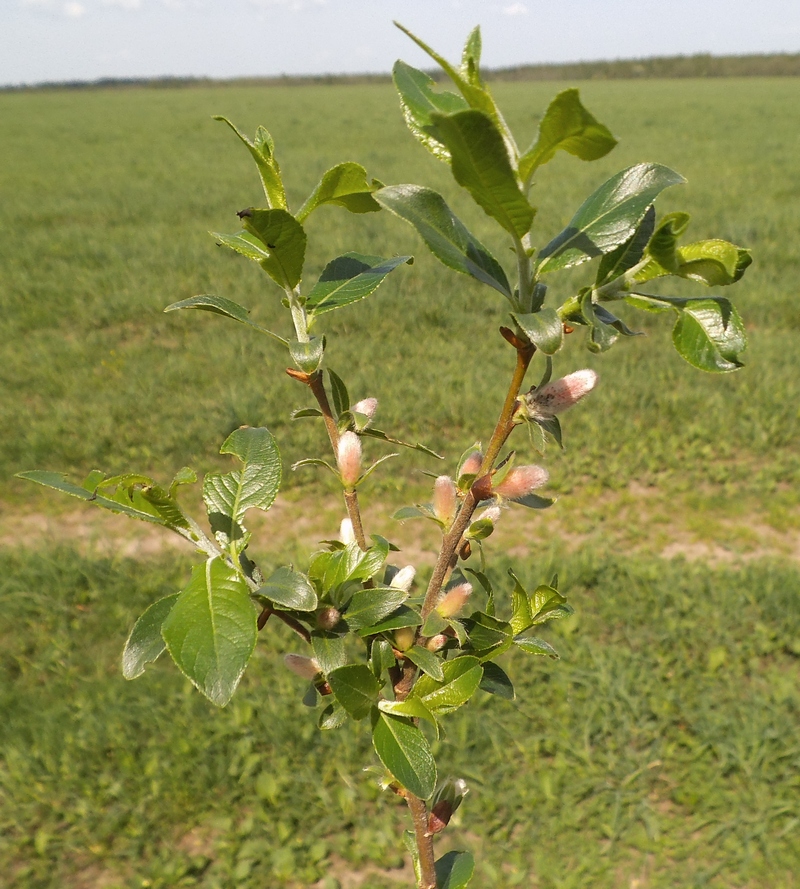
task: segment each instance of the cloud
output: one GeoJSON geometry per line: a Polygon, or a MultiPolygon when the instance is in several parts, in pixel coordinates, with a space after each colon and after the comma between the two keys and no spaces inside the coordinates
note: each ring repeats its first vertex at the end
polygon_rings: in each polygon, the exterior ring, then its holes
{"type": "Polygon", "coordinates": [[[502,11],[504,15],[513,16],[527,15],[528,10],[524,3],[520,2],[516,2],[508,6],[503,7],[502,11]]]}
{"type": "Polygon", "coordinates": [[[259,8],[263,9],[275,7],[282,7],[290,9],[292,11],[299,11],[311,7],[317,7],[327,5],[327,0],[249,0],[250,4],[259,8]]]}
{"type": "Polygon", "coordinates": [[[102,4],[105,6],[114,6],[129,10],[136,10],[141,8],[142,4],[141,0],[102,0],[102,4]]]}
{"type": "Polygon", "coordinates": [[[86,13],[86,7],[78,2],[68,2],[63,4],[63,11],[66,16],[72,18],[78,18],[82,16],[86,13]]]}

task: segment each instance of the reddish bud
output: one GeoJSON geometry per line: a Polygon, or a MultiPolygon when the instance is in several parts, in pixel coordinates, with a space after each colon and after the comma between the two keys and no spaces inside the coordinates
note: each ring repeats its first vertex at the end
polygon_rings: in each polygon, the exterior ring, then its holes
{"type": "Polygon", "coordinates": [[[449,618],[455,616],[461,609],[472,594],[472,586],[468,583],[463,583],[454,587],[447,591],[436,607],[436,611],[444,618],[449,618]]]}
{"type": "Polygon", "coordinates": [[[441,650],[448,642],[449,637],[443,634],[436,634],[426,642],[425,646],[429,651],[434,652],[441,650]]]}
{"type": "Polygon", "coordinates": [[[321,670],[317,661],[312,658],[295,654],[286,654],[284,657],[284,662],[286,666],[299,677],[312,681],[319,677],[321,670]]]}
{"type": "Polygon", "coordinates": [[[333,606],[329,606],[320,610],[317,614],[316,618],[318,627],[324,630],[331,630],[338,625],[341,619],[341,612],[333,606]]]}
{"type": "Polygon", "coordinates": [[[457,489],[455,484],[449,476],[442,475],[437,478],[434,485],[433,506],[436,517],[447,526],[451,525],[456,515],[457,503],[457,489]]]}
{"type": "Polygon", "coordinates": [[[590,369],[582,369],[531,391],[526,397],[529,410],[534,416],[549,417],[554,416],[574,405],[593,389],[597,381],[597,375],[595,371],[590,369]]]}
{"type": "Polygon", "coordinates": [[[346,431],[340,437],[337,453],[337,462],[342,481],[346,488],[354,488],[360,478],[362,461],[362,449],[360,439],[354,432],[346,431]]]}
{"type": "Polygon", "coordinates": [[[534,465],[529,465],[512,469],[499,485],[494,488],[494,493],[506,499],[512,500],[521,499],[546,483],[549,477],[548,473],[544,468],[534,465]]]}
{"type": "Polygon", "coordinates": [[[428,822],[427,835],[432,836],[438,834],[446,828],[453,814],[453,805],[448,799],[442,799],[433,806],[430,813],[428,822]]]}

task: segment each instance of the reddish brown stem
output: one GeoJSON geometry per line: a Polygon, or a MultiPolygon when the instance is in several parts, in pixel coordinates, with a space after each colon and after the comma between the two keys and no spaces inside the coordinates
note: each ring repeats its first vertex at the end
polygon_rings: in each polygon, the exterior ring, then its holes
{"type": "Polygon", "coordinates": [[[419,889],[436,889],[435,859],[432,835],[428,835],[428,812],[426,802],[411,794],[407,794],[406,799],[412,815],[417,848],[419,854],[420,874],[419,889]]]}

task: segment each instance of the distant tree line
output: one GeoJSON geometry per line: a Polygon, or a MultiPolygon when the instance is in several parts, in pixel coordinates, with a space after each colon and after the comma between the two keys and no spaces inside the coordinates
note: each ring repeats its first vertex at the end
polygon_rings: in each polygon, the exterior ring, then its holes
{"type": "MultiPolygon", "coordinates": [[[[781,54],[718,56],[704,54],[620,60],[526,65],[485,71],[487,79],[497,81],[567,81],[618,79],[736,77],[800,77],[800,54],[781,54]]],[[[221,85],[289,85],[386,83],[392,79],[388,74],[359,74],[355,75],[285,75],[274,77],[216,80],[211,78],[167,77],[145,78],[105,78],[93,81],[64,81],[0,87],[0,91],[14,91],[32,89],[124,88],[129,87],[170,88],[221,85]]],[[[441,72],[430,71],[431,77],[442,79],[441,72]]]]}

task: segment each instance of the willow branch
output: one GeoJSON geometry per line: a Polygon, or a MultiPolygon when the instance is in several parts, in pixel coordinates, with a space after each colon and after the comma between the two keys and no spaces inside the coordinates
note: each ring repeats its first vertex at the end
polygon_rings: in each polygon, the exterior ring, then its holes
{"type": "Polygon", "coordinates": [[[515,370],[499,417],[482,462],[476,481],[466,496],[453,525],[444,537],[438,559],[430,580],[421,611],[423,621],[435,607],[440,592],[448,574],[455,563],[456,555],[464,533],[468,527],[475,509],[482,498],[479,494],[483,480],[491,471],[502,448],[514,427],[513,416],[518,396],[527,370],[536,348],[520,342],[516,345],[517,359],[515,370]]]}

